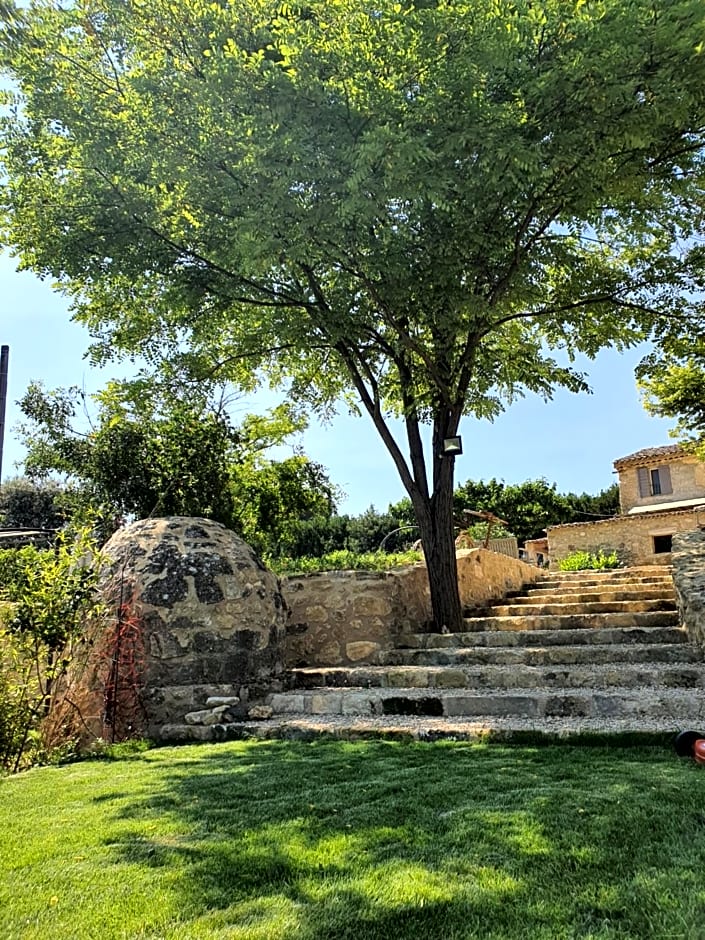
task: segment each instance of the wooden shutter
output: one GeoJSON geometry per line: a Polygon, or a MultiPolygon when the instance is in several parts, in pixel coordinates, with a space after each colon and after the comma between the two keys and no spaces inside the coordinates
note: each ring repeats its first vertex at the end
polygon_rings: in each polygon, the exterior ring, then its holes
{"type": "Polygon", "coordinates": [[[648,467],[641,467],[637,470],[639,489],[639,493],[641,497],[647,497],[651,495],[650,479],[648,467]]]}
{"type": "Polygon", "coordinates": [[[659,468],[659,478],[662,494],[673,494],[671,479],[670,468],[671,467],[665,466],[659,468]]]}

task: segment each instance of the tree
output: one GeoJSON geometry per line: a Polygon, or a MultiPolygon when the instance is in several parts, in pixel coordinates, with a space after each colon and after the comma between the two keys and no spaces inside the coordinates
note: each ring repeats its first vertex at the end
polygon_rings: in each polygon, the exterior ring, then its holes
{"type": "Polygon", "coordinates": [[[203,408],[203,403],[174,400],[161,405],[134,395],[128,383],[111,383],[98,396],[98,415],[85,431],[75,421],[87,406],[86,397],[78,387],[47,392],[40,383],[32,383],[20,402],[21,411],[30,420],[24,427],[24,441],[27,447],[25,470],[32,477],[42,479],[50,473],[61,473],[73,487],[79,503],[88,504],[114,520],[129,514],[142,519],[150,515],[202,515],[227,525],[232,523],[233,507],[229,470],[237,434],[224,415],[203,408]]]}
{"type": "Polygon", "coordinates": [[[453,459],[440,457],[443,440],[457,433],[464,413],[490,419],[527,390],[549,398],[557,385],[584,391],[586,380],[570,366],[576,353],[591,357],[607,344],[621,348],[648,336],[663,317],[694,320],[700,282],[682,245],[699,224],[705,85],[701,0],[377,0],[310,0],[303,6],[272,0],[153,0],[127,4],[113,0],[80,0],[64,8],[36,1],[5,38],[5,67],[21,89],[17,107],[4,122],[5,236],[25,266],[58,279],[75,300],[75,315],[94,331],[97,356],[113,351],[188,358],[196,376],[218,374],[250,388],[266,375],[312,407],[327,410],[340,398],[370,415],[408,492],[425,549],[435,624],[455,629],[462,623],[453,544],[453,459]],[[396,440],[388,416],[401,416],[407,444],[396,440]],[[430,446],[420,431],[430,425],[430,446]]]}
{"type": "Polygon", "coordinates": [[[16,478],[5,481],[0,487],[0,526],[52,530],[61,528],[66,519],[66,512],[61,504],[62,488],[54,481],[35,482],[25,478],[16,478]]]}
{"type": "Polygon", "coordinates": [[[659,346],[640,366],[638,372],[646,410],[660,417],[677,419],[674,433],[685,446],[693,450],[700,458],[705,460],[705,342],[701,336],[666,336],[659,346]]]}
{"type": "Polygon", "coordinates": [[[301,524],[309,523],[315,519],[328,519],[333,512],[337,490],[331,484],[323,467],[302,455],[296,455],[282,461],[252,462],[240,464],[233,474],[233,489],[235,509],[235,526],[249,544],[267,555],[279,556],[288,554],[301,524]]]}
{"type": "Polygon", "coordinates": [[[572,493],[565,494],[564,498],[571,507],[573,518],[565,521],[589,521],[591,519],[609,518],[620,513],[620,501],[619,484],[615,482],[595,495],[584,493],[579,495],[572,493]]]}
{"type": "Polygon", "coordinates": [[[277,407],[267,416],[249,415],[235,428],[223,407],[210,400],[204,387],[181,397],[152,379],[133,382],[113,382],[94,397],[98,412],[91,416],[85,394],[78,388],[47,391],[38,383],[33,383],[19,404],[28,421],[24,427],[27,473],[42,480],[50,473],[63,474],[72,489],[74,506],[89,507],[111,521],[126,516],[196,515],[212,518],[234,529],[259,549],[268,550],[287,534],[292,519],[333,512],[337,493],[322,468],[301,454],[276,463],[265,458],[262,453],[302,427],[302,419],[290,407],[277,407]],[[84,410],[90,423],[84,430],[76,419],[84,410]]]}
{"type": "Polygon", "coordinates": [[[547,525],[573,521],[573,514],[566,498],[557,492],[556,484],[550,484],[544,479],[533,480],[518,484],[507,484],[492,478],[488,483],[468,481],[456,490],[455,499],[456,513],[460,516],[465,509],[489,511],[506,521],[508,528],[520,542],[542,536],[547,525]]]}

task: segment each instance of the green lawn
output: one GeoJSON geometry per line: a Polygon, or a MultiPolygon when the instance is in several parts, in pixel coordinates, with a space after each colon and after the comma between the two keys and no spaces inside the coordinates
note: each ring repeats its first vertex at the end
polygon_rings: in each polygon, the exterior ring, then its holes
{"type": "Polygon", "coordinates": [[[0,781],[0,936],[3,940],[111,938],[293,938],[327,940],[494,938],[705,938],[705,769],[658,748],[518,747],[442,744],[264,742],[158,749],[121,761],[97,761],[37,770],[0,781]]]}

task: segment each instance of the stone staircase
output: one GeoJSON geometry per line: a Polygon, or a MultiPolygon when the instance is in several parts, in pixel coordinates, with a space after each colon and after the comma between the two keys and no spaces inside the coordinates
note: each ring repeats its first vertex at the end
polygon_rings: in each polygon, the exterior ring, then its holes
{"type": "Polygon", "coordinates": [[[506,740],[618,734],[661,735],[705,723],[705,672],[701,650],[690,644],[679,622],[670,569],[662,567],[644,567],[603,572],[551,573],[517,596],[505,598],[466,616],[463,633],[405,635],[373,664],[344,667],[300,668],[290,672],[288,691],[271,694],[272,718],[265,722],[250,722],[229,728],[227,737],[248,735],[305,737],[324,734],[342,737],[397,736],[419,739],[453,738],[506,740]]]}

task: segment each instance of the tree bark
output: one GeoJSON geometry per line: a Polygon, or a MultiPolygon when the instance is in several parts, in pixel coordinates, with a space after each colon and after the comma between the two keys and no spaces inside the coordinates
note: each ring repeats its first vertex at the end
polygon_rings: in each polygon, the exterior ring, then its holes
{"type": "Polygon", "coordinates": [[[433,446],[433,493],[429,494],[426,478],[423,448],[416,422],[407,422],[407,431],[410,447],[410,455],[415,481],[422,481],[422,486],[415,486],[410,495],[423,546],[428,576],[434,630],[438,632],[460,632],[463,627],[463,616],[458,584],[453,509],[454,457],[439,457],[443,439],[456,433],[458,420],[455,416],[444,415],[434,420],[433,446]]]}
{"type": "Polygon", "coordinates": [[[417,500],[412,500],[421,535],[429,582],[434,632],[460,632],[464,624],[458,582],[453,517],[453,492],[451,483],[449,494],[443,491],[445,487],[435,491],[433,497],[423,506],[417,506],[417,500]]]}

